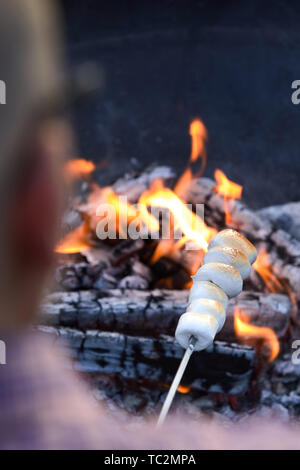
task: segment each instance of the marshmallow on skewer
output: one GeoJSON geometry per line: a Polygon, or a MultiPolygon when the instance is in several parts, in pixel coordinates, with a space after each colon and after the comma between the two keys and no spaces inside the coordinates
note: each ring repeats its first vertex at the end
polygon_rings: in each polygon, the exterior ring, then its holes
{"type": "Polygon", "coordinates": [[[189,345],[191,337],[194,337],[198,340],[195,344],[194,351],[199,351],[207,348],[213,341],[218,329],[218,323],[214,316],[207,314],[199,314],[190,312],[186,312],[180,317],[176,331],[175,335],[178,342],[183,348],[187,349],[189,345]]]}
{"type": "Polygon", "coordinates": [[[253,264],[256,259],[257,255],[256,247],[251,243],[248,239],[238,232],[232,229],[225,229],[220,232],[213,237],[209,244],[208,249],[209,250],[215,247],[220,246],[226,246],[237,249],[244,253],[248,258],[250,263],[253,264]]]}
{"type": "Polygon", "coordinates": [[[241,276],[238,270],[232,266],[228,264],[217,262],[211,262],[202,266],[193,277],[193,281],[211,281],[219,287],[225,292],[228,297],[233,297],[238,295],[242,290],[243,285],[243,281],[241,276]]]}
{"type": "Polygon", "coordinates": [[[196,338],[194,350],[199,350],[204,349],[212,343],[216,334],[220,331],[224,324],[228,301],[228,297],[232,297],[237,295],[241,292],[244,279],[250,275],[250,263],[254,262],[257,254],[254,246],[242,235],[231,229],[225,229],[217,234],[211,241],[203,260],[204,264],[193,277],[193,285],[190,292],[189,301],[187,312],[182,315],[179,320],[175,335],[178,342],[185,348],[187,348],[192,337],[196,338]]]}
{"type": "Polygon", "coordinates": [[[187,308],[187,312],[190,312],[203,315],[208,314],[212,316],[217,320],[218,324],[217,333],[221,330],[225,322],[226,316],[226,312],[224,306],[216,300],[200,298],[189,303],[187,308]]]}
{"type": "Polygon", "coordinates": [[[228,304],[228,297],[223,290],[211,281],[199,281],[201,282],[194,281],[189,293],[189,302],[192,302],[193,300],[205,298],[209,299],[216,300],[222,304],[226,311],[228,304]]]}
{"type": "Polygon", "coordinates": [[[238,270],[243,280],[247,278],[250,274],[251,269],[251,265],[249,261],[247,256],[241,251],[235,248],[227,246],[217,246],[210,249],[204,256],[203,261],[205,265],[212,262],[218,262],[227,264],[232,266],[238,270]]]}

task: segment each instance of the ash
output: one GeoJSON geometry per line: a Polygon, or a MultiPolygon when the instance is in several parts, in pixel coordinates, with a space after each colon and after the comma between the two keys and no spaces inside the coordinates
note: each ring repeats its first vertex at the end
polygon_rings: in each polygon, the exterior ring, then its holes
{"type": "MultiPolygon", "coordinates": [[[[204,415],[210,419],[220,421],[224,424],[232,422],[241,422],[250,415],[261,417],[280,419],[281,422],[300,417],[300,365],[292,365],[290,354],[284,353],[266,371],[261,373],[257,379],[252,382],[251,389],[246,394],[229,396],[192,390],[187,393],[177,392],[171,410],[174,415],[184,413],[196,421],[201,419],[204,415]]],[[[162,384],[130,381],[120,377],[114,378],[104,375],[89,377],[92,393],[96,401],[106,408],[119,419],[127,420],[131,417],[139,417],[142,421],[159,413],[167,394],[168,388],[162,384]]]]}

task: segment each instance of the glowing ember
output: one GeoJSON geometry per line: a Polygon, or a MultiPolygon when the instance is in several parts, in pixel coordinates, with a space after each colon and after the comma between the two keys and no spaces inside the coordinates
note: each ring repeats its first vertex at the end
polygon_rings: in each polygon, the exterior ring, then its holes
{"type": "Polygon", "coordinates": [[[187,386],[179,385],[177,389],[178,392],[182,394],[186,394],[190,392],[191,388],[187,386]]]}
{"type": "Polygon", "coordinates": [[[237,337],[242,344],[250,345],[254,347],[260,349],[262,343],[268,346],[268,362],[272,362],[277,356],[279,354],[280,348],[279,342],[274,331],[271,328],[251,325],[248,320],[246,314],[237,308],[234,313],[234,325],[235,333],[237,337]]]}
{"type": "Polygon", "coordinates": [[[64,173],[67,179],[81,178],[85,178],[91,174],[95,169],[96,168],[94,163],[90,161],[88,161],[84,159],[74,159],[66,162],[64,168],[64,173]]]}
{"type": "Polygon", "coordinates": [[[214,175],[215,179],[217,183],[216,187],[214,188],[217,193],[223,196],[224,200],[225,224],[228,225],[231,223],[232,219],[229,208],[229,200],[241,199],[243,187],[240,185],[232,181],[230,181],[222,171],[216,168],[214,175]]]}

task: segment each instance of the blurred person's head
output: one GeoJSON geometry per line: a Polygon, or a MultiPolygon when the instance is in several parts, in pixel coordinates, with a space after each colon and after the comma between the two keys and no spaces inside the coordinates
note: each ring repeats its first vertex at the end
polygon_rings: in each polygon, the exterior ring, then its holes
{"type": "Polygon", "coordinates": [[[0,79],[6,83],[6,104],[0,104],[0,257],[0,330],[16,328],[29,323],[34,312],[51,259],[60,206],[61,188],[58,167],[66,151],[68,125],[56,115],[62,82],[61,53],[57,17],[57,13],[54,8],[54,0],[3,0],[0,4],[0,79]]]}

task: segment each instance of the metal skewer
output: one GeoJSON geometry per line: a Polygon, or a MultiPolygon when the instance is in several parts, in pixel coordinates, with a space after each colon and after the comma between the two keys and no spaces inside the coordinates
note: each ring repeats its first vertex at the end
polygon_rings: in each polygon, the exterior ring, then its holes
{"type": "Polygon", "coordinates": [[[164,422],[169,410],[174,398],[177,389],[179,385],[188,363],[191,356],[194,350],[197,340],[194,336],[191,336],[188,347],[187,348],[182,359],[165,400],[158,419],[157,423],[157,427],[161,426],[164,422]]]}

